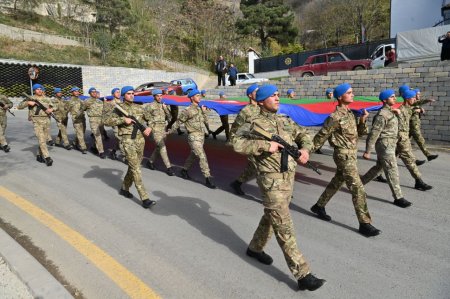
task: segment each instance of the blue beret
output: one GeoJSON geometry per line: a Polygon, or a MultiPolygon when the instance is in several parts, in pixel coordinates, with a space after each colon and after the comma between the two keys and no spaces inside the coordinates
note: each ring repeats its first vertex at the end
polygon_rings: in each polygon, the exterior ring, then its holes
{"type": "Polygon", "coordinates": [[[188,93],[188,97],[190,98],[196,96],[194,95],[200,94],[200,91],[198,89],[194,89],[192,90],[188,93]]]}
{"type": "Polygon", "coordinates": [[[88,91],[89,94],[94,91],[96,91],[96,88],[95,87],[91,87],[88,91]]]}
{"type": "Polygon", "coordinates": [[[162,95],[162,90],[160,89],[153,89],[152,92],[153,97],[155,95],[162,95]]]}
{"type": "Polygon", "coordinates": [[[334,91],[333,92],[333,96],[337,99],[343,95],[345,93],[351,88],[351,85],[348,83],[344,83],[335,87],[334,91]]]}
{"type": "Polygon", "coordinates": [[[61,93],[62,91],[62,89],[60,88],[54,88],[54,93],[61,93]]]}
{"type": "Polygon", "coordinates": [[[247,88],[246,93],[247,97],[249,95],[259,88],[260,87],[256,84],[252,84],[254,85],[251,85],[247,88]]]}
{"type": "Polygon", "coordinates": [[[220,91],[219,94],[219,96],[221,96],[225,95],[224,91],[220,91]]]}
{"type": "Polygon", "coordinates": [[[274,85],[264,85],[260,87],[259,87],[256,94],[256,101],[258,102],[263,101],[274,94],[274,93],[278,91],[278,88],[274,85]]]}
{"type": "Polygon", "coordinates": [[[201,90],[201,94],[204,95],[202,94],[206,94],[206,90],[201,90]]]}
{"type": "Polygon", "coordinates": [[[121,95],[124,96],[126,92],[127,93],[129,91],[134,91],[134,88],[131,86],[125,86],[123,87],[122,87],[121,91],[121,95]]]}
{"type": "Polygon", "coordinates": [[[116,91],[120,91],[120,89],[116,87],[117,88],[113,88],[111,91],[112,96],[116,91]]]}
{"type": "Polygon", "coordinates": [[[326,91],[326,95],[330,94],[328,93],[333,93],[333,89],[331,88],[327,88],[326,91]]]}
{"type": "Polygon", "coordinates": [[[414,91],[417,93],[415,94],[420,93],[420,89],[416,88],[418,89],[414,89],[414,91]]]}
{"type": "Polygon", "coordinates": [[[289,95],[293,92],[295,91],[292,89],[288,89],[287,91],[287,95],[289,95]]]}
{"type": "Polygon", "coordinates": [[[400,96],[403,96],[403,92],[405,92],[405,91],[410,89],[411,88],[407,85],[405,84],[399,87],[399,92],[400,96]]]}
{"type": "Polygon", "coordinates": [[[386,100],[393,95],[395,95],[395,91],[391,89],[386,89],[388,90],[382,90],[384,91],[380,92],[379,96],[379,100],[383,101],[386,100]]]}
{"type": "Polygon", "coordinates": [[[76,87],[71,88],[70,91],[70,92],[79,91],[80,89],[81,88],[74,86],[76,87]]]}
{"type": "Polygon", "coordinates": [[[416,92],[413,90],[407,90],[403,92],[402,96],[404,99],[408,99],[412,98],[416,96],[416,92]]]}
{"type": "Polygon", "coordinates": [[[33,91],[37,90],[35,89],[40,89],[45,90],[45,88],[40,84],[34,84],[32,87],[33,91]]]}

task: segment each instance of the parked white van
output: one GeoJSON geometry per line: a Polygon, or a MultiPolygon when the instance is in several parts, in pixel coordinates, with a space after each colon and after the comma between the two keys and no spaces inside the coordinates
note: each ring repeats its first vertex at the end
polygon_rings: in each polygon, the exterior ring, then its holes
{"type": "Polygon", "coordinates": [[[384,68],[385,65],[386,55],[389,50],[393,48],[395,49],[395,44],[382,44],[377,47],[371,55],[370,58],[372,60],[371,64],[371,68],[374,69],[380,68],[384,68]]]}

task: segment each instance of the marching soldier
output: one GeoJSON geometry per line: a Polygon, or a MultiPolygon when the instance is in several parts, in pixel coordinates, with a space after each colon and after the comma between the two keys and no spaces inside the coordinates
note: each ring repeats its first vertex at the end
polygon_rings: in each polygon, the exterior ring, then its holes
{"type": "MultiPolygon", "coordinates": [[[[211,133],[214,139],[216,139],[216,136],[220,134],[223,130],[224,132],[225,130],[226,142],[229,142],[230,140],[230,133],[229,120],[229,116],[227,115],[219,115],[220,119],[222,125],[215,130],[217,131],[211,132],[211,133]]],[[[222,100],[226,100],[225,92],[221,91],[219,93],[219,99],[222,100]]]]}
{"type": "Polygon", "coordinates": [[[287,117],[276,113],[279,107],[279,96],[277,87],[273,85],[263,85],[257,90],[256,99],[260,108],[260,114],[252,119],[252,126],[249,134],[237,134],[233,139],[234,150],[239,153],[252,156],[255,162],[258,175],[257,180],[263,197],[264,213],[249,245],[246,254],[269,266],[273,261],[271,256],[263,251],[273,232],[284,255],[287,265],[294,276],[298,281],[299,290],[308,290],[313,291],[321,287],[326,281],[313,276],[308,265],[297,245],[293,223],[289,210],[289,205],[293,191],[295,172],[298,161],[302,164],[307,163],[312,145],[310,136],[305,128],[301,127],[287,117]],[[277,134],[287,142],[291,144],[295,143],[299,146],[301,155],[297,162],[289,155],[287,171],[281,173],[281,145],[273,141],[268,141],[263,138],[259,138],[253,131],[256,127],[260,128],[271,134],[277,134]]]}
{"type": "Polygon", "coordinates": [[[9,111],[9,109],[13,107],[13,103],[5,96],[4,95],[0,95],[0,149],[1,149],[6,153],[10,151],[10,147],[7,142],[5,137],[6,133],[7,121],[7,111],[9,111]]]}
{"type": "Polygon", "coordinates": [[[296,95],[295,91],[293,90],[295,89],[288,89],[287,92],[287,98],[291,100],[294,100],[296,95]]]}
{"type": "Polygon", "coordinates": [[[347,83],[343,83],[335,88],[333,94],[338,103],[336,110],[326,119],[322,128],[315,136],[313,140],[315,149],[320,148],[327,139],[334,150],[333,157],[337,167],[335,175],[319,198],[316,204],[311,207],[311,211],[316,214],[321,219],[330,222],[331,218],[326,212],[325,207],[332,197],[341,187],[344,181],[352,195],[353,204],[359,223],[359,232],[364,236],[369,237],[378,235],[381,231],[371,225],[372,220],[368,210],[366,199],[366,193],[358,173],[357,162],[357,147],[358,137],[367,134],[366,120],[369,114],[364,109],[364,113],[361,117],[358,125],[355,115],[347,106],[353,102],[354,96],[351,85],[347,83]]]}
{"type": "Polygon", "coordinates": [[[199,103],[201,99],[200,91],[195,89],[188,93],[188,96],[192,104],[181,113],[178,119],[177,128],[182,123],[184,124],[188,133],[188,142],[191,148],[191,151],[181,171],[181,176],[185,179],[190,179],[188,172],[195,160],[199,160],[201,172],[205,178],[205,185],[214,190],[216,187],[211,176],[207,158],[203,147],[205,136],[203,129],[203,125],[205,126],[208,132],[210,132],[207,116],[205,113],[206,107],[204,106],[200,107],[199,103]]]}
{"type": "MultiPolygon", "coordinates": [[[[105,123],[105,119],[109,117],[109,114],[113,112],[114,108],[115,105],[120,103],[122,102],[120,97],[121,93],[120,89],[118,88],[113,88],[111,92],[112,98],[112,100],[108,100],[105,96],[105,99],[103,105],[103,116],[102,121],[104,125],[105,123]]],[[[116,153],[117,149],[123,155],[124,151],[122,145],[120,141],[120,137],[118,134],[118,127],[114,125],[113,130],[115,138],[115,139],[113,147],[110,153],[110,158],[115,161],[118,157],[116,153]]]]}
{"type": "MultiPolygon", "coordinates": [[[[333,89],[331,88],[327,88],[325,92],[326,98],[326,99],[331,100],[333,100],[333,89]]],[[[315,153],[319,154],[323,154],[322,150],[321,152],[321,147],[320,147],[316,149],[315,153]]]]}
{"type": "Polygon", "coordinates": [[[107,116],[104,123],[108,126],[118,126],[118,133],[120,137],[124,151],[128,164],[128,169],[119,192],[123,196],[129,198],[133,198],[133,196],[129,191],[130,186],[134,183],[142,202],[142,206],[147,209],[156,204],[155,200],[150,200],[142,181],[141,168],[145,144],[145,137],[149,136],[152,130],[149,126],[142,133],[138,131],[137,126],[133,124],[137,122],[130,117],[134,117],[139,123],[148,122],[145,113],[144,108],[140,105],[134,103],[134,88],[131,86],[124,86],[121,90],[121,94],[125,102],[117,105],[129,115],[124,115],[117,107],[113,112],[107,116]]]}
{"type": "Polygon", "coordinates": [[[165,143],[166,134],[165,129],[166,123],[166,119],[170,119],[170,112],[168,108],[162,101],[162,90],[158,89],[154,89],[152,93],[154,100],[151,104],[145,107],[145,112],[147,115],[147,119],[149,119],[149,125],[152,130],[152,135],[155,142],[156,146],[151,156],[147,162],[147,167],[153,170],[155,169],[154,162],[159,155],[160,155],[167,169],[166,171],[167,175],[171,176],[175,175],[173,169],[169,160],[165,143]]]}
{"type": "MultiPolygon", "coordinates": [[[[171,115],[170,120],[166,128],[166,131],[169,131],[176,122],[178,120],[179,108],[177,105],[170,105],[170,113],[171,115]]],[[[181,130],[182,129],[178,127],[177,129],[178,135],[182,135],[185,133],[181,130]]],[[[174,95],[175,91],[172,90],[169,94],[172,95],[174,95]]]]}
{"type": "Polygon", "coordinates": [[[85,133],[86,125],[86,121],[83,110],[81,110],[82,101],[79,97],[80,93],[80,89],[77,87],[73,87],[69,92],[73,95],[68,102],[68,108],[70,115],[71,113],[72,121],[76,137],[75,143],[77,147],[83,154],[87,154],[87,148],[84,137],[85,133]]]}
{"type": "Polygon", "coordinates": [[[65,149],[70,150],[73,148],[69,142],[67,134],[68,114],[69,113],[68,106],[68,101],[64,100],[62,96],[62,92],[61,88],[54,88],[55,97],[53,100],[53,106],[58,108],[55,114],[60,121],[57,124],[59,130],[58,134],[56,138],[56,146],[63,146],[65,149]]]}
{"type": "Polygon", "coordinates": [[[405,208],[412,204],[404,198],[400,187],[398,167],[395,152],[396,146],[398,139],[398,119],[396,115],[400,110],[392,108],[396,101],[395,91],[390,89],[380,92],[379,99],[383,102],[383,106],[374,118],[372,127],[366,142],[366,149],[363,158],[369,160],[371,150],[375,147],[377,155],[377,160],[376,165],[371,168],[366,174],[361,177],[362,183],[366,184],[376,177],[381,170],[384,170],[388,184],[392,192],[394,199],[394,204],[400,207],[405,208]]]}
{"type": "Polygon", "coordinates": [[[101,159],[105,159],[106,157],[104,151],[102,137],[101,127],[102,123],[103,106],[103,101],[97,98],[97,91],[93,86],[89,90],[90,97],[83,102],[82,101],[81,110],[86,112],[88,116],[92,134],[94,135],[95,145],[96,151],[97,149],[98,154],[101,159]]]}
{"type": "MultiPolygon", "coordinates": [[[[249,100],[249,104],[240,111],[231,127],[230,132],[230,140],[233,144],[233,139],[236,135],[238,131],[246,124],[250,124],[252,119],[260,113],[260,109],[256,101],[256,93],[259,87],[256,83],[247,88],[246,93],[249,100]]],[[[241,195],[245,195],[245,194],[241,187],[243,183],[247,182],[256,177],[256,171],[255,162],[251,155],[248,158],[248,162],[246,167],[240,176],[234,181],[230,185],[234,190],[236,194],[241,195]]]]}
{"type": "Polygon", "coordinates": [[[52,104],[51,100],[43,95],[43,86],[39,84],[34,84],[32,87],[34,94],[33,99],[39,100],[46,109],[47,110],[42,110],[34,101],[27,99],[23,100],[18,106],[18,109],[23,109],[27,107],[31,110],[31,115],[35,133],[38,139],[39,147],[36,159],[39,163],[44,163],[48,166],[52,166],[53,161],[49,154],[46,142],[48,135],[48,128],[50,125],[50,114],[57,109],[52,109],[52,104]]]}

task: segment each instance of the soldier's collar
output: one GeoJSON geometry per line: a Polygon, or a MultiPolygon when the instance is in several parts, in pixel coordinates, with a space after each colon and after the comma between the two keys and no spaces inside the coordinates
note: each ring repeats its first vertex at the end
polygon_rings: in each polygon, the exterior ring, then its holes
{"type": "Polygon", "coordinates": [[[272,112],[264,111],[262,108],[261,110],[261,114],[270,119],[272,119],[276,118],[276,116],[277,114],[272,112]]]}

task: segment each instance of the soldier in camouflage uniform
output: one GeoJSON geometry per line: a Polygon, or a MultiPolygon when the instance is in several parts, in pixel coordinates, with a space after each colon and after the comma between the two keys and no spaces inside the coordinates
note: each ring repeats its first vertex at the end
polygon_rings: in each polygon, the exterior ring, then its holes
{"type": "MultiPolygon", "coordinates": [[[[249,99],[249,104],[240,111],[231,127],[230,132],[230,140],[233,144],[233,139],[241,128],[244,129],[245,124],[250,124],[252,119],[260,113],[260,109],[255,99],[257,90],[259,86],[257,84],[253,84],[247,88],[246,93],[249,99]]],[[[256,177],[256,169],[254,160],[252,156],[248,156],[248,162],[246,167],[240,176],[234,181],[230,185],[234,190],[236,194],[241,195],[245,195],[245,194],[241,187],[243,183],[247,182],[256,177]]]]}
{"type": "MultiPolygon", "coordinates": [[[[333,89],[331,88],[327,88],[325,92],[326,98],[327,99],[333,101],[333,89]]],[[[323,154],[322,150],[321,152],[321,147],[320,147],[315,150],[315,153],[319,154],[323,154]]]]}
{"type": "Polygon", "coordinates": [[[412,151],[411,141],[409,136],[410,122],[411,115],[413,114],[413,107],[415,100],[416,92],[412,90],[407,90],[402,93],[402,97],[404,98],[404,104],[400,107],[399,122],[399,138],[396,151],[400,158],[403,162],[412,176],[415,180],[415,189],[419,190],[424,191],[432,189],[433,187],[423,182],[421,175],[418,168],[416,164],[416,159],[412,151]]]}
{"type": "Polygon", "coordinates": [[[170,112],[168,108],[162,101],[162,90],[158,89],[154,89],[152,93],[154,100],[151,104],[145,107],[145,112],[149,120],[149,125],[152,129],[152,135],[154,140],[156,144],[156,147],[150,157],[146,164],[148,168],[154,170],[155,168],[154,163],[159,154],[160,155],[167,169],[166,172],[169,176],[173,176],[174,172],[168,157],[167,151],[165,143],[166,133],[165,129],[166,125],[166,119],[170,119],[170,112]]]}
{"type": "Polygon", "coordinates": [[[70,150],[73,148],[72,145],[70,145],[67,134],[68,114],[68,101],[64,100],[62,96],[62,92],[61,88],[54,88],[54,92],[55,96],[53,99],[53,106],[58,108],[55,114],[59,121],[57,124],[59,130],[58,134],[56,138],[56,146],[63,146],[65,149],[70,150]]]}
{"type": "Polygon", "coordinates": [[[361,177],[362,183],[366,184],[375,178],[382,169],[383,169],[394,198],[394,204],[400,207],[405,208],[412,204],[404,198],[400,187],[398,167],[395,152],[396,146],[398,139],[398,119],[396,115],[400,111],[392,107],[396,103],[395,91],[391,89],[380,92],[379,99],[383,102],[383,106],[374,118],[371,130],[366,141],[366,150],[362,158],[369,160],[371,151],[375,147],[377,155],[377,163],[365,175],[361,177]]]}
{"type": "MultiPolygon", "coordinates": [[[[122,186],[119,193],[125,197],[132,198],[133,196],[128,190],[134,182],[136,188],[142,201],[142,206],[147,209],[157,203],[150,199],[142,181],[141,166],[145,144],[145,138],[151,134],[152,129],[148,127],[142,132],[138,131],[136,126],[133,125],[134,121],[130,118],[123,115],[116,107],[113,112],[108,115],[105,119],[106,126],[118,126],[118,131],[123,147],[128,164],[128,169],[123,181],[122,186]]],[[[141,105],[134,103],[134,88],[131,86],[124,86],[121,90],[121,94],[125,102],[117,105],[127,112],[129,116],[134,116],[137,121],[143,125],[148,122],[144,109],[141,105]]]]}
{"type": "Polygon", "coordinates": [[[2,107],[0,107],[0,149],[6,152],[6,153],[10,151],[10,148],[7,142],[5,137],[6,133],[7,121],[7,110],[13,107],[13,103],[5,96],[4,95],[0,95],[0,102],[2,105],[2,107]]]}
{"type": "MultiPolygon", "coordinates": [[[[108,117],[110,113],[112,113],[116,104],[120,104],[122,102],[120,98],[120,89],[118,88],[113,88],[111,92],[112,96],[112,100],[108,100],[106,97],[103,104],[103,118],[102,122],[105,123],[105,119],[108,117]]],[[[113,130],[115,138],[115,139],[113,147],[110,153],[110,158],[115,161],[118,157],[116,153],[117,149],[123,155],[124,151],[123,150],[122,144],[120,141],[120,137],[118,134],[118,127],[114,125],[113,130]]]]}
{"type": "Polygon", "coordinates": [[[28,107],[32,113],[32,121],[34,126],[34,130],[37,138],[38,138],[39,148],[36,158],[37,161],[41,163],[46,163],[47,166],[50,166],[54,163],[49,154],[46,143],[48,134],[48,128],[50,125],[50,114],[58,109],[52,107],[52,101],[48,98],[43,95],[43,86],[39,84],[34,84],[32,87],[34,94],[33,98],[39,100],[47,109],[44,111],[38,107],[35,102],[27,99],[23,100],[18,106],[18,109],[23,109],[28,107]]]}
{"type": "Polygon", "coordinates": [[[191,101],[191,105],[182,112],[179,117],[174,129],[179,127],[182,122],[184,124],[188,133],[188,142],[191,148],[191,151],[181,171],[181,176],[186,179],[190,179],[188,172],[195,160],[199,159],[200,168],[202,173],[205,178],[205,185],[210,188],[215,189],[216,187],[211,176],[206,154],[203,147],[205,136],[203,126],[205,126],[208,132],[210,131],[208,121],[207,115],[205,114],[206,108],[205,106],[200,107],[199,103],[201,99],[200,91],[196,89],[189,92],[188,96],[191,101]]]}
{"type": "Polygon", "coordinates": [[[287,117],[276,113],[279,107],[279,96],[277,87],[273,85],[262,85],[256,93],[256,100],[260,109],[260,114],[252,119],[252,123],[249,132],[239,132],[232,140],[234,150],[239,153],[253,156],[258,173],[257,182],[263,196],[264,214],[261,219],[247,250],[247,255],[256,259],[260,262],[268,265],[272,264],[273,259],[263,251],[272,234],[274,234],[283,253],[287,264],[291,272],[298,281],[298,285],[301,290],[316,290],[324,284],[325,280],[317,278],[311,274],[309,266],[298,248],[292,219],[289,210],[289,205],[293,191],[295,171],[298,162],[305,164],[309,158],[309,153],[312,146],[311,139],[306,129],[298,125],[287,117]],[[278,135],[290,144],[296,143],[299,147],[301,155],[298,161],[296,161],[289,155],[287,171],[281,173],[281,155],[280,151],[281,145],[276,142],[268,141],[253,131],[255,127],[262,129],[269,133],[278,135]]]}
{"type": "Polygon", "coordinates": [[[93,86],[89,90],[90,97],[83,102],[82,101],[81,110],[86,112],[88,116],[92,134],[94,135],[95,145],[96,150],[98,154],[101,159],[105,159],[106,157],[104,151],[102,136],[101,128],[102,124],[103,108],[103,101],[97,98],[97,91],[93,86]]]}
{"type": "MultiPolygon", "coordinates": [[[[170,130],[172,127],[176,122],[178,120],[179,108],[177,105],[170,105],[170,113],[171,115],[170,120],[166,128],[166,131],[170,130]]],[[[182,135],[185,133],[181,130],[182,129],[178,127],[177,129],[178,135],[182,135]]],[[[175,95],[175,91],[173,90],[172,89],[169,93],[169,95],[175,95]]]]}
{"type": "MultiPolygon", "coordinates": [[[[413,107],[421,109],[418,112],[417,109],[414,109],[410,121],[410,136],[412,136],[423,153],[427,158],[428,162],[435,159],[439,156],[437,154],[433,154],[428,150],[426,146],[424,137],[422,136],[421,129],[421,115],[425,113],[425,110],[421,106],[425,104],[434,102],[436,99],[427,99],[421,100],[421,94],[419,89],[415,89],[416,93],[416,101],[413,107]]],[[[417,165],[417,160],[416,163],[417,165]]]]}
{"type": "Polygon", "coordinates": [[[368,210],[366,199],[366,193],[357,170],[357,147],[358,137],[367,134],[366,120],[368,116],[368,112],[364,110],[364,114],[361,117],[358,125],[355,115],[347,106],[353,102],[354,95],[351,86],[347,83],[343,83],[335,88],[333,93],[338,102],[336,109],[326,120],[322,128],[315,136],[313,140],[314,144],[314,149],[320,148],[327,139],[334,150],[333,158],[337,167],[335,175],[324,191],[315,205],[311,207],[311,211],[316,214],[321,220],[330,221],[331,217],[326,214],[325,207],[332,197],[341,187],[345,182],[352,195],[353,204],[359,223],[359,232],[363,235],[368,237],[378,235],[380,231],[371,225],[372,220],[368,210]]]}
{"type": "Polygon", "coordinates": [[[71,114],[73,126],[75,131],[76,137],[75,143],[77,147],[83,154],[87,154],[87,148],[84,137],[85,133],[86,125],[86,121],[83,110],[81,110],[82,101],[79,97],[80,93],[80,89],[77,87],[73,87],[70,91],[72,96],[68,102],[68,109],[70,114],[71,114]]]}

